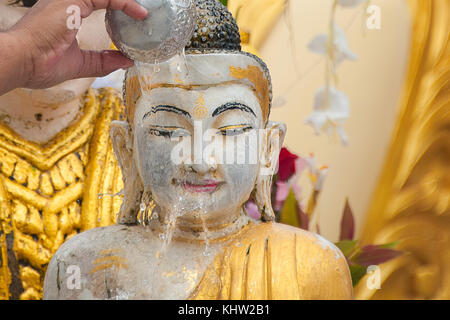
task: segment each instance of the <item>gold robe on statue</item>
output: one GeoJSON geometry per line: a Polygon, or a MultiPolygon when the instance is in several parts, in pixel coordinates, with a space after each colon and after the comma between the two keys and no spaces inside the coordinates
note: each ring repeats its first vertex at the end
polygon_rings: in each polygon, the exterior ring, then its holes
{"type": "Polygon", "coordinates": [[[196,300],[284,300],[299,299],[303,300],[324,299],[352,299],[352,284],[351,277],[347,263],[341,252],[333,245],[319,236],[303,230],[282,224],[269,222],[270,223],[251,223],[216,257],[212,265],[208,267],[202,279],[190,298],[196,300]]]}
{"type": "Polygon", "coordinates": [[[77,233],[92,228],[110,225],[116,222],[116,213],[120,210],[121,198],[100,195],[119,192],[123,187],[120,169],[117,165],[109,138],[110,122],[115,119],[119,119],[123,111],[123,105],[118,93],[112,89],[90,90],[86,94],[84,108],[78,120],[47,143],[42,145],[25,140],[4,125],[0,126],[0,299],[40,299],[46,268],[52,256],[62,243],[77,233]]]}

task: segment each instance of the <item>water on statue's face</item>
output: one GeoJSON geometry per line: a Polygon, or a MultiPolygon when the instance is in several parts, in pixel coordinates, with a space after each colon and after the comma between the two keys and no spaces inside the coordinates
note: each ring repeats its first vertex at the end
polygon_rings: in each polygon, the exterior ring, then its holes
{"type": "Polygon", "coordinates": [[[223,84],[223,85],[182,88],[174,86],[157,88],[146,93],[137,101],[134,124],[134,146],[138,168],[146,190],[150,190],[155,201],[165,212],[173,212],[186,218],[199,218],[199,214],[207,214],[205,219],[210,220],[239,212],[240,208],[248,199],[254,187],[259,170],[258,132],[263,126],[262,114],[258,99],[250,88],[242,84],[223,84]]]}

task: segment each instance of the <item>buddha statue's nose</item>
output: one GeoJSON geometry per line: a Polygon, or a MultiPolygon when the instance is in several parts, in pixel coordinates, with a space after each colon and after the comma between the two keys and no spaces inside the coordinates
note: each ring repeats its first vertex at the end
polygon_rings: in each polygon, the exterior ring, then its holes
{"type": "Polygon", "coordinates": [[[217,162],[214,156],[211,156],[206,159],[207,160],[203,159],[202,161],[193,161],[193,163],[189,166],[190,170],[200,175],[204,175],[208,173],[213,172],[217,169],[217,162]]]}

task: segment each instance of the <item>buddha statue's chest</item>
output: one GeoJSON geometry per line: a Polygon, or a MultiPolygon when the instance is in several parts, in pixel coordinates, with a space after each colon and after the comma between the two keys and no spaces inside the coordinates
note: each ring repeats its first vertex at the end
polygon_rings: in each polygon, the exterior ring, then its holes
{"type": "Polygon", "coordinates": [[[216,254],[218,248],[209,246],[207,251],[204,244],[192,244],[172,242],[167,249],[163,249],[163,243],[157,239],[134,242],[131,247],[126,246],[112,254],[93,257],[89,273],[92,282],[93,294],[94,298],[118,300],[127,299],[162,300],[171,299],[188,299],[203,277],[206,269],[212,262],[216,254]]]}

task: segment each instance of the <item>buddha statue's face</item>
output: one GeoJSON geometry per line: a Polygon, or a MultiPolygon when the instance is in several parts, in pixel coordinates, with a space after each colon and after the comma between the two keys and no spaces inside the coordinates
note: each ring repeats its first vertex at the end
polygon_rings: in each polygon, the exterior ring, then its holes
{"type": "Polygon", "coordinates": [[[155,88],[144,94],[137,102],[134,120],[134,148],[139,172],[146,190],[150,190],[156,203],[165,211],[178,210],[177,214],[195,217],[207,213],[208,220],[223,214],[239,212],[240,208],[248,199],[254,187],[259,171],[259,151],[257,147],[258,133],[263,127],[263,117],[259,102],[250,87],[242,84],[221,84],[212,86],[188,87],[174,86],[155,88]],[[238,152],[244,152],[246,156],[238,161],[238,152]]]}
{"type": "MultiPolygon", "coordinates": [[[[42,105],[50,105],[54,108],[60,104],[66,103],[82,95],[91,85],[95,78],[86,78],[84,79],[70,80],[48,89],[31,90],[27,89],[18,89],[15,93],[19,94],[21,93],[31,97],[31,99],[42,103],[42,105]]],[[[84,19],[81,27],[77,35],[77,39],[81,49],[90,50],[104,50],[110,48],[111,41],[106,31],[104,20],[105,10],[99,10],[92,13],[88,18],[84,19]]],[[[15,1],[7,0],[0,0],[0,32],[7,30],[22,18],[31,8],[36,1],[32,0],[22,0],[15,4],[11,4],[15,1]]]]}
{"type": "Polygon", "coordinates": [[[132,224],[142,195],[145,203],[151,195],[163,215],[168,214],[188,223],[206,222],[210,225],[220,225],[240,214],[245,203],[253,195],[264,216],[273,214],[270,203],[270,178],[275,172],[279,153],[286,130],[284,124],[267,121],[270,102],[270,82],[267,70],[257,58],[239,53],[220,52],[207,54],[188,54],[185,61],[180,57],[161,63],[158,67],[138,64],[127,72],[125,96],[128,122],[112,122],[112,137],[115,153],[125,178],[124,190],[125,196],[119,221],[132,224]]]}

